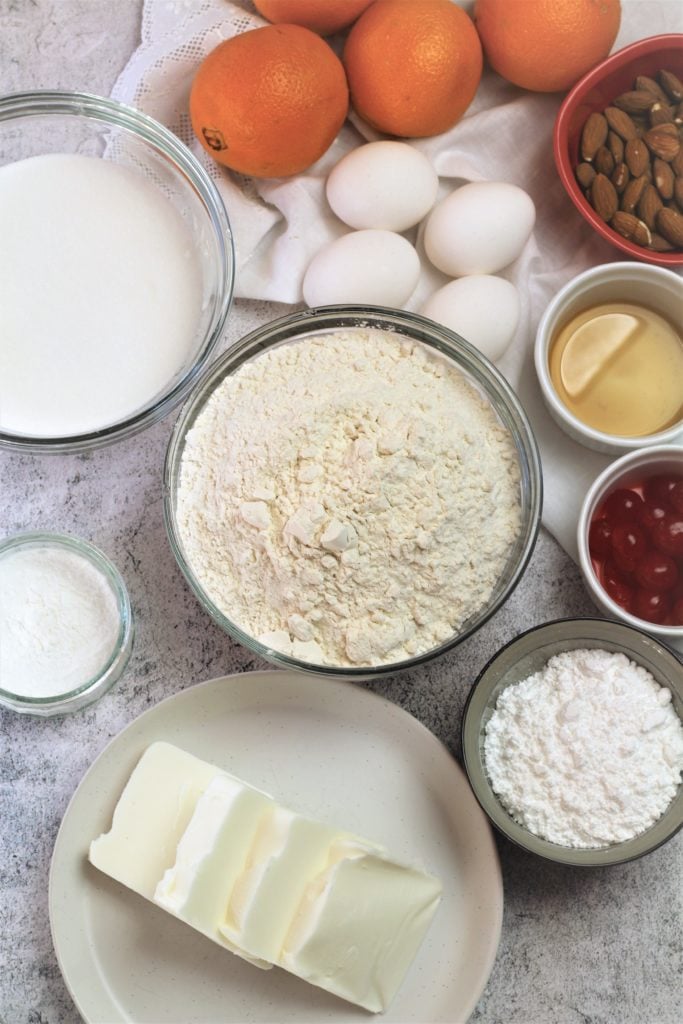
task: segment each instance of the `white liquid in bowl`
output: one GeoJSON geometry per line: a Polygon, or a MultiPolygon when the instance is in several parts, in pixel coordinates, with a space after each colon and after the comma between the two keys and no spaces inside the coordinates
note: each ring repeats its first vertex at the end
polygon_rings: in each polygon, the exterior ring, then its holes
{"type": "Polygon", "coordinates": [[[78,155],[54,154],[23,159],[0,169],[0,430],[49,438],[98,430],[126,418],[151,402],[183,368],[195,346],[202,299],[201,274],[189,229],[171,201],[142,174],[110,161],[78,155]]]}

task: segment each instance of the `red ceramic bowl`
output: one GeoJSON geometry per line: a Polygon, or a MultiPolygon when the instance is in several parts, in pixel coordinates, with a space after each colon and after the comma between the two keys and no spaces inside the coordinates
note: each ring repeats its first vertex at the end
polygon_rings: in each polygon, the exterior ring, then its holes
{"type": "Polygon", "coordinates": [[[633,88],[634,79],[639,75],[655,77],[658,70],[669,69],[683,79],[683,34],[665,34],[644,39],[626,47],[607,58],[584,76],[567,95],[560,108],[554,128],[554,158],[561,180],[571,200],[583,216],[602,237],[623,252],[636,259],[671,268],[683,266],[683,252],[656,253],[627,240],[609,227],[595,212],[585,197],[575,177],[575,169],[580,161],[579,146],[582,128],[590,113],[603,110],[620,94],[633,88]]]}

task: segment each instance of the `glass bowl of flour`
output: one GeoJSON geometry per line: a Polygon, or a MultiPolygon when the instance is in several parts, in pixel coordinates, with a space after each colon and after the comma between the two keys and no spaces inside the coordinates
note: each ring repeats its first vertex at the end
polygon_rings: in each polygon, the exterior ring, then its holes
{"type": "Polygon", "coordinates": [[[521,634],[499,651],[483,670],[472,689],[465,708],[462,727],[463,759],[475,796],[497,829],[519,846],[549,860],[569,865],[592,867],[619,864],[647,854],[674,836],[683,825],[683,664],[672,651],[638,629],[611,620],[586,618],[551,621],[521,634]]]}
{"type": "Polygon", "coordinates": [[[3,283],[0,325],[0,447],[41,452],[85,451],[134,434],[162,418],[185,397],[220,340],[232,297],[234,270],[232,237],[226,212],[215,186],[195,157],[171,131],[142,113],[112,100],[81,93],[39,92],[0,98],[0,278],[3,283]]]}
{"type": "Polygon", "coordinates": [[[507,599],[528,563],[537,536],[541,503],[541,469],[534,437],[518,398],[498,371],[465,340],[421,316],[384,308],[330,306],[297,313],[275,321],[241,339],[206,372],[182,410],[170,441],[165,468],[165,517],[172,549],[191,588],[215,622],[254,652],[280,666],[324,674],[367,678],[412,668],[447,651],[478,629],[507,599]]]}

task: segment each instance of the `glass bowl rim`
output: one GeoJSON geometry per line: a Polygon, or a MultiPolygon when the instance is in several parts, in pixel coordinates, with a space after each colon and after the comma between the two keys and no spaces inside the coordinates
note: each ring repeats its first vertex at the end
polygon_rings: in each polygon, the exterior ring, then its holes
{"type": "Polygon", "coordinates": [[[285,315],[258,327],[242,337],[205,370],[180,410],[168,443],[163,472],[163,508],[165,525],[170,545],[179,567],[197,600],[217,625],[249,650],[279,667],[324,676],[359,680],[376,678],[411,670],[440,656],[464,641],[488,621],[510,596],[520,581],[532,555],[540,527],[543,488],[541,463],[537,442],[525,411],[517,395],[499,370],[471,344],[453,332],[416,313],[375,305],[329,305],[311,308],[285,315]],[[524,461],[528,474],[528,515],[522,526],[517,543],[523,538],[514,568],[497,597],[468,627],[430,650],[398,662],[366,666],[317,665],[274,650],[244,632],[215,606],[197,579],[185,556],[175,517],[176,484],[182,458],[185,435],[215,388],[249,359],[270,348],[314,334],[354,327],[364,329],[403,329],[404,334],[449,357],[484,394],[494,412],[499,415],[494,403],[494,395],[517,420],[515,431],[505,424],[514,441],[519,465],[524,461]],[[476,374],[482,374],[485,386],[476,374]]]}
{"type": "MultiPolygon", "coordinates": [[[[582,869],[613,866],[640,859],[665,844],[683,828],[683,782],[679,783],[678,792],[660,817],[646,830],[631,839],[601,847],[581,848],[563,846],[534,834],[512,817],[493,790],[483,766],[480,773],[475,751],[479,746],[482,718],[470,718],[470,711],[475,698],[498,660],[511,648],[533,634],[538,634],[540,639],[549,630],[565,630],[585,625],[587,630],[609,628],[634,638],[634,643],[650,648],[656,658],[663,658],[673,670],[683,671],[681,659],[663,640],[649,635],[641,629],[621,621],[597,616],[567,616],[539,623],[512,637],[491,656],[476,677],[464,704],[460,729],[463,764],[474,795],[495,830],[516,846],[544,860],[567,867],[582,869]],[[677,813],[681,820],[665,828],[656,841],[635,852],[624,848],[637,841],[642,845],[642,838],[666,821],[671,811],[680,802],[682,806],[677,813]],[[494,816],[486,803],[490,799],[499,813],[494,816]]],[[[672,688],[679,702],[683,702],[683,674],[681,684],[672,688]]],[[[482,714],[491,705],[489,692],[482,714]]],[[[500,680],[499,676],[490,686],[492,692],[500,680]]],[[[576,638],[577,645],[591,638],[576,638]]],[[[557,639],[575,639],[568,635],[557,639]]]]}
{"type": "Polygon", "coordinates": [[[99,429],[78,434],[47,436],[22,434],[0,429],[0,449],[39,453],[75,453],[89,451],[131,437],[162,419],[185,398],[212,355],[221,337],[233,299],[235,276],[235,253],[233,236],[225,206],[216,186],[190,149],[171,131],[155,119],[127,104],[91,93],[65,90],[40,90],[9,94],[0,98],[0,125],[20,118],[56,115],[77,117],[124,129],[166,157],[176,173],[182,176],[197,194],[210,222],[219,257],[218,286],[211,318],[195,360],[180,380],[150,403],[123,419],[99,429]]]}
{"type": "Polygon", "coordinates": [[[54,531],[38,530],[15,533],[0,540],[0,559],[10,551],[27,547],[56,547],[68,550],[84,558],[108,583],[116,599],[119,627],[117,637],[108,658],[96,674],[77,687],[45,697],[31,697],[15,693],[0,686],[0,705],[15,711],[42,716],[50,716],[79,709],[99,698],[119,679],[126,667],[132,650],[135,628],[134,617],[129,593],[121,574],[109,557],[96,545],[82,538],[54,531]]]}

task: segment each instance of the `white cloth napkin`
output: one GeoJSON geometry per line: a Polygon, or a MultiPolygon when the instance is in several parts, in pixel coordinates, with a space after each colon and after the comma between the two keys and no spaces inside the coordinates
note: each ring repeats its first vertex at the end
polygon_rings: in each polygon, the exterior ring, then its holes
{"type": "MultiPolygon", "coordinates": [[[[572,277],[591,266],[621,259],[621,254],[597,236],[580,217],[561,186],[552,157],[553,125],[562,95],[525,93],[486,69],[475,99],[463,120],[446,134],[410,143],[431,159],[440,177],[443,196],[465,180],[506,180],[526,189],[538,209],[535,229],[520,258],[503,273],[519,290],[522,310],[516,339],[497,365],[518,393],[530,419],[541,450],[545,489],[543,523],[573,558],[577,558],[575,534],[581,501],[592,481],[611,460],[570,440],[551,420],[542,400],[533,365],[533,342],[538,319],[554,294],[572,277]]],[[[380,137],[352,114],[329,151],[309,171],[290,179],[255,181],[227,172],[210,159],[194,138],[188,117],[188,97],[193,76],[202,58],[225,38],[265,23],[247,0],[145,0],[140,44],[114,86],[113,97],[140,109],[167,125],[193,150],[217,185],[225,201],[234,234],[237,260],[236,296],[290,303],[301,303],[301,281],[309,260],[322,245],[349,230],[332,213],[325,200],[324,185],[327,173],[341,156],[364,141],[380,137]]],[[[622,22],[614,50],[643,37],[680,30],[680,5],[668,0],[622,0],[622,22]]],[[[424,259],[419,231],[407,236],[416,243],[424,264],[421,279],[406,308],[417,311],[426,297],[447,280],[424,259]]]]}

